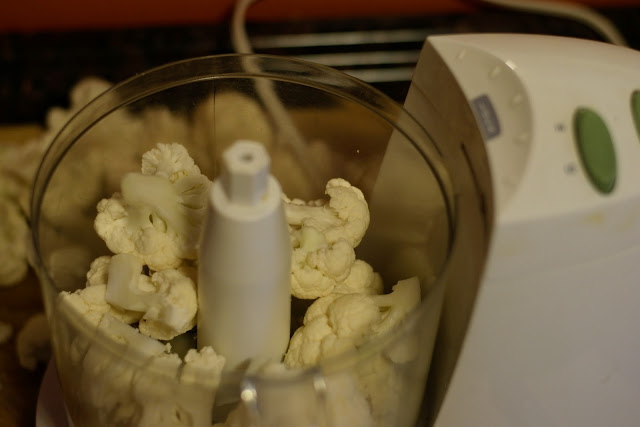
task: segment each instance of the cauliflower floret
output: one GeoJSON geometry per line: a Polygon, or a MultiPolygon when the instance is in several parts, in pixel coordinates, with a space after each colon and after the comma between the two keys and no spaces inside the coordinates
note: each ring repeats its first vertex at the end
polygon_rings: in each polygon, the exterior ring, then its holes
{"type": "Polygon", "coordinates": [[[281,363],[269,363],[256,369],[249,368],[254,373],[259,373],[267,379],[265,388],[261,388],[260,383],[255,384],[258,397],[259,414],[253,414],[251,408],[243,401],[238,404],[223,423],[214,424],[214,427],[249,427],[253,425],[252,420],[255,415],[260,416],[260,421],[266,425],[284,427],[294,427],[318,424],[318,420],[326,420],[320,423],[336,427],[368,427],[374,425],[369,404],[358,387],[357,381],[351,373],[340,373],[299,381],[297,370],[289,370],[281,363]],[[281,379],[285,382],[291,378],[297,379],[285,387],[270,387],[269,379],[281,379]],[[319,391],[313,386],[323,385],[323,391],[319,391]]]}
{"type": "Polygon", "coordinates": [[[0,260],[0,286],[6,286],[15,285],[26,277],[28,270],[28,264],[27,260],[28,250],[27,239],[28,241],[29,231],[27,221],[17,204],[12,200],[0,196],[0,226],[0,260]]]}
{"type": "MultiPolygon", "coordinates": [[[[70,94],[71,107],[67,110],[57,107],[50,108],[47,114],[46,129],[40,134],[22,142],[3,142],[0,146],[0,218],[4,218],[0,226],[0,252],[3,262],[0,268],[0,286],[15,284],[23,279],[28,269],[25,231],[28,230],[26,219],[30,214],[29,202],[35,173],[45,152],[51,141],[72,115],[107,87],[103,81],[96,79],[85,79],[76,84],[70,94]],[[12,248],[7,253],[4,248],[12,248]]],[[[69,195],[68,186],[64,185],[64,195],[66,200],[75,198],[77,194],[69,195]]],[[[96,187],[99,180],[84,181],[91,188],[96,187]]],[[[56,191],[61,186],[56,186],[53,180],[48,191],[56,191]]],[[[78,168],[84,170],[90,170],[84,161],[78,168]]],[[[45,212],[49,205],[43,204],[45,212]]],[[[77,176],[73,178],[78,181],[77,176]]]]}
{"type": "Polygon", "coordinates": [[[208,345],[199,350],[190,349],[184,357],[185,364],[181,373],[180,379],[183,384],[195,383],[206,384],[217,389],[220,381],[221,375],[226,359],[222,356],[217,354],[213,348],[208,345]]]}
{"type": "Polygon", "coordinates": [[[191,140],[191,124],[185,114],[171,111],[169,107],[163,105],[161,106],[155,106],[146,108],[137,118],[140,122],[141,126],[144,131],[141,136],[141,141],[144,147],[155,144],[160,141],[184,141],[191,140]]]}
{"type": "Polygon", "coordinates": [[[371,325],[380,320],[381,316],[377,306],[372,302],[368,296],[359,294],[350,294],[348,295],[331,295],[320,298],[309,308],[311,314],[305,317],[302,327],[298,328],[291,338],[288,350],[284,359],[285,365],[291,368],[308,366],[316,364],[322,360],[354,348],[359,341],[367,334],[371,333],[371,325]]]}
{"type": "Polygon", "coordinates": [[[31,316],[25,323],[18,333],[16,339],[16,349],[20,365],[24,368],[32,371],[36,369],[38,363],[46,363],[50,358],[51,353],[49,328],[47,319],[44,313],[38,313],[31,316]]]}
{"type": "MultiPolygon", "coordinates": [[[[82,108],[91,101],[112,87],[111,83],[101,78],[93,76],[89,76],[82,79],[74,85],[69,94],[69,97],[71,106],[70,111],[76,111],[82,108]]],[[[66,119],[62,124],[66,123],[66,119]]]]}
{"type": "Polygon", "coordinates": [[[33,179],[32,175],[39,162],[42,151],[36,143],[15,144],[4,143],[0,145],[0,219],[0,260],[0,286],[9,286],[18,284],[26,277],[28,270],[28,245],[29,229],[27,218],[30,192],[33,179]],[[37,154],[33,155],[34,150],[37,154]]]}
{"type": "Polygon", "coordinates": [[[189,426],[190,418],[182,407],[176,405],[179,371],[183,364],[179,356],[174,353],[164,353],[154,357],[148,361],[146,369],[135,372],[132,381],[132,400],[140,405],[140,416],[135,425],[139,427],[166,426],[189,426]]]}
{"type": "Polygon", "coordinates": [[[74,310],[93,326],[97,327],[104,316],[108,314],[128,324],[134,323],[140,320],[142,313],[128,310],[123,310],[108,303],[105,298],[107,289],[106,283],[101,285],[94,285],[71,293],[63,290],[58,296],[61,309],[74,310]]]}
{"type": "MultiPolygon", "coordinates": [[[[59,163],[49,181],[44,199],[41,205],[43,218],[58,227],[78,227],[80,223],[90,225],[90,212],[103,190],[103,175],[107,165],[122,164],[122,151],[116,157],[102,150],[95,150],[96,145],[103,145],[110,148],[121,139],[117,136],[121,128],[117,126],[97,126],[90,129],[74,147],[74,149],[69,151],[59,163]],[[117,158],[118,162],[104,161],[117,158]],[[69,188],[75,189],[70,193],[69,188]],[[58,202],[64,200],[63,205],[58,202]]],[[[48,110],[46,118],[46,129],[39,139],[41,143],[41,152],[38,157],[37,166],[45,151],[67,122],[88,103],[111,87],[110,83],[95,77],[81,79],[69,92],[69,108],[54,107],[48,110]]]]}
{"type": "Polygon", "coordinates": [[[69,93],[69,108],[64,108],[57,106],[49,108],[46,114],[45,121],[46,129],[41,139],[42,139],[46,148],[56,136],[73,115],[86,106],[91,101],[110,88],[112,84],[98,77],[87,77],[78,81],[71,89],[69,93]]]}
{"type": "MultiPolygon", "coordinates": [[[[270,153],[273,153],[273,127],[259,102],[254,98],[239,91],[223,90],[218,89],[205,99],[198,103],[191,116],[190,152],[193,158],[198,159],[198,165],[204,171],[213,174],[216,169],[216,163],[220,154],[233,143],[240,140],[260,141],[270,153]]],[[[272,164],[272,171],[276,170],[275,161],[275,156],[271,156],[272,164]]]]}
{"type": "Polygon", "coordinates": [[[379,292],[380,283],[374,275],[373,270],[368,276],[359,262],[358,270],[351,276],[351,269],[356,259],[354,248],[359,244],[369,224],[369,215],[368,206],[361,191],[342,179],[332,179],[327,183],[326,192],[330,197],[328,202],[317,200],[305,203],[297,199],[291,200],[285,197],[285,210],[293,248],[292,255],[291,287],[293,296],[303,299],[312,299],[328,295],[338,286],[340,293],[360,292],[371,293],[379,292]]]}
{"type": "MultiPolygon", "coordinates": [[[[289,367],[303,367],[316,364],[326,358],[353,348],[366,341],[388,332],[397,327],[407,315],[420,302],[420,287],[417,277],[397,282],[390,294],[384,295],[349,294],[345,295],[333,294],[318,299],[310,306],[305,315],[303,325],[294,333],[284,360],[285,365],[289,367]]],[[[398,346],[383,355],[375,356],[358,369],[357,383],[358,389],[366,398],[371,407],[375,424],[380,426],[392,425],[401,405],[402,380],[399,375],[398,366],[411,360],[415,353],[411,336],[395,344],[398,346]]]]}
{"type": "Polygon", "coordinates": [[[349,276],[351,266],[355,261],[355,253],[352,246],[345,240],[340,240],[332,245],[328,245],[323,235],[313,227],[306,227],[301,230],[291,232],[297,235],[297,243],[292,250],[291,287],[293,297],[304,299],[313,299],[330,294],[337,285],[349,276]]]}
{"type": "Polygon", "coordinates": [[[133,209],[129,209],[119,193],[115,193],[111,198],[101,200],[97,206],[98,214],[95,219],[94,224],[95,230],[105,241],[109,249],[116,254],[125,253],[132,254],[142,257],[144,261],[151,269],[174,268],[179,266],[182,261],[182,255],[175,243],[176,236],[167,232],[164,224],[158,217],[150,213],[145,219],[145,213],[133,209]]]}
{"type": "MultiPolygon", "coordinates": [[[[131,310],[141,312],[145,312],[154,303],[157,296],[157,287],[152,282],[150,277],[142,273],[143,266],[142,262],[138,257],[128,254],[119,254],[112,257],[108,260],[106,281],[107,287],[105,298],[111,304],[123,310],[131,310]]],[[[101,267],[106,262],[102,256],[97,267],[101,267]]],[[[102,273],[103,268],[100,268],[95,274],[102,273]]]]}
{"type": "Polygon", "coordinates": [[[176,143],[171,144],[157,144],[157,147],[143,154],[141,170],[142,174],[150,176],[154,175],[162,177],[174,183],[180,179],[189,176],[200,174],[200,170],[191,157],[185,147],[176,143]]]}
{"type": "Polygon", "coordinates": [[[390,330],[399,324],[420,301],[420,289],[418,279],[412,278],[397,282],[390,294],[384,295],[350,294],[343,295],[333,294],[320,298],[311,305],[305,315],[302,326],[293,335],[283,362],[289,367],[302,367],[316,364],[320,361],[354,347],[366,340],[371,339],[390,330]]]}
{"type": "Polygon", "coordinates": [[[137,426],[168,426],[211,427],[211,412],[225,359],[217,354],[211,347],[205,347],[199,351],[192,349],[184,356],[184,364],[175,353],[157,356],[150,360],[148,370],[134,376],[132,389],[134,400],[140,404],[142,409],[142,414],[137,426]]]}
{"type": "Polygon", "coordinates": [[[86,282],[86,287],[98,285],[107,285],[109,276],[108,274],[112,256],[101,256],[93,260],[89,270],[86,274],[87,281],[86,282]]]}
{"type": "Polygon", "coordinates": [[[375,356],[358,367],[358,383],[359,389],[369,403],[376,426],[387,426],[394,425],[401,410],[403,401],[403,383],[397,366],[389,360],[380,356],[375,356]]]}
{"type": "Polygon", "coordinates": [[[178,144],[159,144],[156,148],[144,154],[142,172],[126,174],[121,183],[122,193],[116,193],[109,199],[104,199],[98,203],[98,214],[95,219],[94,228],[113,253],[128,253],[140,256],[152,271],[178,267],[184,259],[195,259],[197,255],[197,245],[201,226],[206,210],[207,191],[211,183],[206,176],[202,175],[184,147],[178,144]]]}
{"type": "MultiPolygon", "coordinates": [[[[87,265],[91,264],[91,255],[87,247],[79,245],[69,239],[69,243],[65,244],[65,235],[60,241],[60,246],[50,252],[46,264],[48,267],[49,274],[60,290],[76,290],[83,282],[84,277],[87,273],[87,265]]],[[[35,261],[33,259],[34,254],[32,250],[29,253],[29,262],[33,265],[35,261]]],[[[41,235],[40,238],[44,241],[46,238],[41,235]]]]}
{"type": "Polygon", "coordinates": [[[104,314],[97,327],[97,332],[102,338],[109,341],[107,354],[102,343],[98,342],[89,346],[81,362],[79,385],[86,402],[93,406],[93,416],[99,420],[101,425],[134,425],[140,411],[139,403],[133,397],[132,389],[134,376],[139,369],[148,374],[147,369],[151,361],[166,353],[167,348],[157,340],[144,336],[136,329],[109,314],[104,314]],[[137,360],[143,363],[141,368],[136,367],[130,360],[137,360]]]}
{"type": "Polygon", "coordinates": [[[28,214],[32,184],[38,167],[43,154],[48,145],[40,138],[33,138],[23,142],[3,142],[0,146],[0,194],[3,197],[7,196],[19,205],[24,214],[28,214]]]}
{"type": "Polygon", "coordinates": [[[335,374],[327,378],[327,394],[328,424],[333,426],[356,427],[368,427],[374,425],[374,419],[372,415],[370,404],[359,388],[357,380],[349,373],[342,373],[340,374],[335,374]]]}
{"type": "Polygon", "coordinates": [[[152,299],[152,303],[141,318],[139,325],[140,331],[144,334],[162,340],[169,340],[193,328],[196,324],[198,307],[196,286],[193,278],[195,274],[191,269],[184,267],[179,269],[169,269],[153,273],[150,280],[156,289],[156,297],[152,299]]]}
{"type": "Polygon", "coordinates": [[[366,232],[370,219],[368,205],[361,191],[342,178],[335,178],[328,181],[325,192],[330,198],[328,202],[320,201],[314,201],[304,205],[298,201],[285,200],[285,211],[288,224],[295,228],[312,227],[322,233],[328,243],[332,244],[342,239],[346,239],[353,247],[357,247],[366,232]]]}
{"type": "Polygon", "coordinates": [[[337,284],[332,291],[332,293],[339,294],[345,294],[358,293],[374,295],[383,293],[383,282],[381,276],[373,270],[372,266],[362,260],[357,259],[351,266],[349,275],[347,277],[343,282],[337,284]]]}
{"type": "Polygon", "coordinates": [[[421,297],[420,284],[417,277],[413,277],[398,282],[392,289],[391,294],[381,295],[374,295],[369,296],[383,312],[382,321],[373,326],[373,331],[377,334],[381,334],[391,330],[397,326],[420,302],[421,297]]]}
{"type": "MultiPolygon", "coordinates": [[[[168,269],[155,272],[150,276],[143,273],[143,264],[141,258],[128,254],[120,254],[112,256],[103,256],[95,259],[87,276],[87,288],[81,292],[87,293],[95,287],[106,288],[103,302],[119,313],[135,313],[134,317],[126,319],[139,321],[140,333],[157,339],[169,340],[193,328],[196,322],[197,308],[196,286],[194,280],[196,273],[194,269],[184,266],[177,269],[168,269]]],[[[102,305],[100,309],[105,310],[108,306],[102,305]]],[[[90,317],[96,314],[89,313],[90,317]]]]}

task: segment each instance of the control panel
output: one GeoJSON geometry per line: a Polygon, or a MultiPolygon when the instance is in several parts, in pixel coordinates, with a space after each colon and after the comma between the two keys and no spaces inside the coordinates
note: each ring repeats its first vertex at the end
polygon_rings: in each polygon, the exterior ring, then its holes
{"type": "MultiPolygon", "coordinates": [[[[635,400],[626,397],[640,395],[640,336],[635,327],[640,321],[640,289],[638,285],[640,246],[640,53],[631,49],[587,40],[520,34],[467,34],[429,37],[426,43],[436,50],[463,91],[487,151],[496,201],[488,258],[464,340],[434,426],[451,427],[474,425],[506,427],[531,425],[598,427],[605,425],[636,427],[640,418],[640,408],[635,400]]],[[[418,87],[425,99],[441,102],[442,94],[431,86],[418,87]]],[[[453,301],[448,308],[450,318],[460,310],[453,301]]],[[[425,72],[417,81],[424,82],[429,76],[425,72]]]]}
{"type": "Polygon", "coordinates": [[[484,138],[494,188],[496,212],[496,230],[494,234],[493,255],[497,261],[489,263],[487,275],[509,276],[588,261],[635,246],[640,235],[640,223],[635,219],[640,208],[640,76],[640,55],[629,49],[598,42],[558,37],[509,34],[435,36],[428,39],[446,63],[465,95],[484,138]]]}

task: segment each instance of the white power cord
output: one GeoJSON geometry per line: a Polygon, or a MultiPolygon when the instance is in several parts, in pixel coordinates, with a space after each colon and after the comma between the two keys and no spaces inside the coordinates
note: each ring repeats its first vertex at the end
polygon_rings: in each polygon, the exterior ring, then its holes
{"type": "Polygon", "coordinates": [[[253,53],[253,50],[247,34],[245,26],[246,16],[246,12],[251,5],[260,0],[238,0],[235,4],[232,17],[231,28],[231,39],[234,50],[238,53],[246,54],[253,53]]]}
{"type": "MultiPolygon", "coordinates": [[[[579,22],[591,28],[598,33],[607,41],[615,45],[628,46],[625,38],[611,21],[601,14],[589,7],[580,4],[561,1],[535,0],[476,0],[481,3],[507,9],[566,18],[579,22]]],[[[251,4],[260,0],[239,0],[236,4],[232,26],[232,39],[235,51],[243,53],[250,53],[252,49],[244,28],[244,17],[251,4]]]]}
{"type": "MultiPolygon", "coordinates": [[[[305,172],[309,187],[313,190],[317,190],[321,184],[312,160],[309,156],[305,140],[292,120],[287,110],[276,93],[272,81],[265,77],[256,79],[255,85],[258,96],[262,101],[277,131],[277,142],[288,144],[298,162],[306,167],[302,168],[305,172]]],[[[245,28],[247,10],[252,4],[260,0],[238,0],[235,4],[231,24],[231,42],[236,53],[245,54],[252,54],[253,50],[245,28]]],[[[253,74],[258,74],[262,72],[258,61],[251,57],[246,57],[243,62],[244,69],[253,74]]]]}
{"type": "Polygon", "coordinates": [[[588,26],[601,35],[604,39],[613,44],[627,47],[627,43],[623,36],[613,24],[606,17],[594,10],[586,6],[580,4],[561,1],[531,0],[477,0],[483,3],[503,8],[566,18],[574,20],[588,26]]]}

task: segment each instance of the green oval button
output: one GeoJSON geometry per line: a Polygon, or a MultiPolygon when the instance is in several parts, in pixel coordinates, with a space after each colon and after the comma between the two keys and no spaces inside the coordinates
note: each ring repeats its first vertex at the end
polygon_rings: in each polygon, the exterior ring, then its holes
{"type": "Polygon", "coordinates": [[[605,123],[598,113],[588,108],[579,108],[574,115],[574,128],[578,150],[584,167],[590,180],[597,189],[603,193],[610,193],[613,189],[615,185],[617,173],[617,166],[614,147],[612,139],[608,129],[605,123]]]}
{"type": "Polygon", "coordinates": [[[637,90],[632,93],[631,104],[632,114],[638,135],[640,139],[640,90],[637,90]]]}

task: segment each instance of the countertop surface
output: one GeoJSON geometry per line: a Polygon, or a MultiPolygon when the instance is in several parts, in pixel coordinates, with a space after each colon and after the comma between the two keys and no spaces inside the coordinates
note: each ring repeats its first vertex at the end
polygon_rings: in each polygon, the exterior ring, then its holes
{"type": "MultiPolygon", "coordinates": [[[[201,55],[231,52],[227,26],[223,24],[181,27],[42,33],[0,33],[0,123],[12,127],[0,126],[0,142],[19,139],[23,131],[33,135],[33,126],[15,127],[26,124],[43,124],[47,109],[55,105],[66,106],[70,87],[83,76],[96,75],[111,81],[119,81],[155,66],[172,61],[201,55]]],[[[255,24],[248,27],[252,35],[276,35],[284,32],[292,37],[297,34],[360,30],[365,31],[392,30],[405,28],[422,29],[429,33],[488,32],[519,32],[564,35],[597,39],[593,31],[579,24],[567,20],[492,10],[480,14],[395,18],[340,20],[321,22],[301,22],[282,24],[255,24]]],[[[31,426],[35,424],[35,411],[38,392],[45,366],[39,366],[33,373],[19,366],[15,346],[16,333],[30,316],[42,310],[38,281],[31,271],[25,282],[12,287],[0,288],[0,320],[12,324],[15,331],[10,340],[0,346],[0,426],[31,426]]],[[[640,8],[613,8],[602,11],[620,28],[632,47],[640,48],[640,8]]],[[[375,83],[377,87],[398,101],[403,101],[409,82],[405,81],[375,83]]],[[[263,49],[264,53],[283,54],[299,54],[300,50],[273,47],[263,49]]]]}

